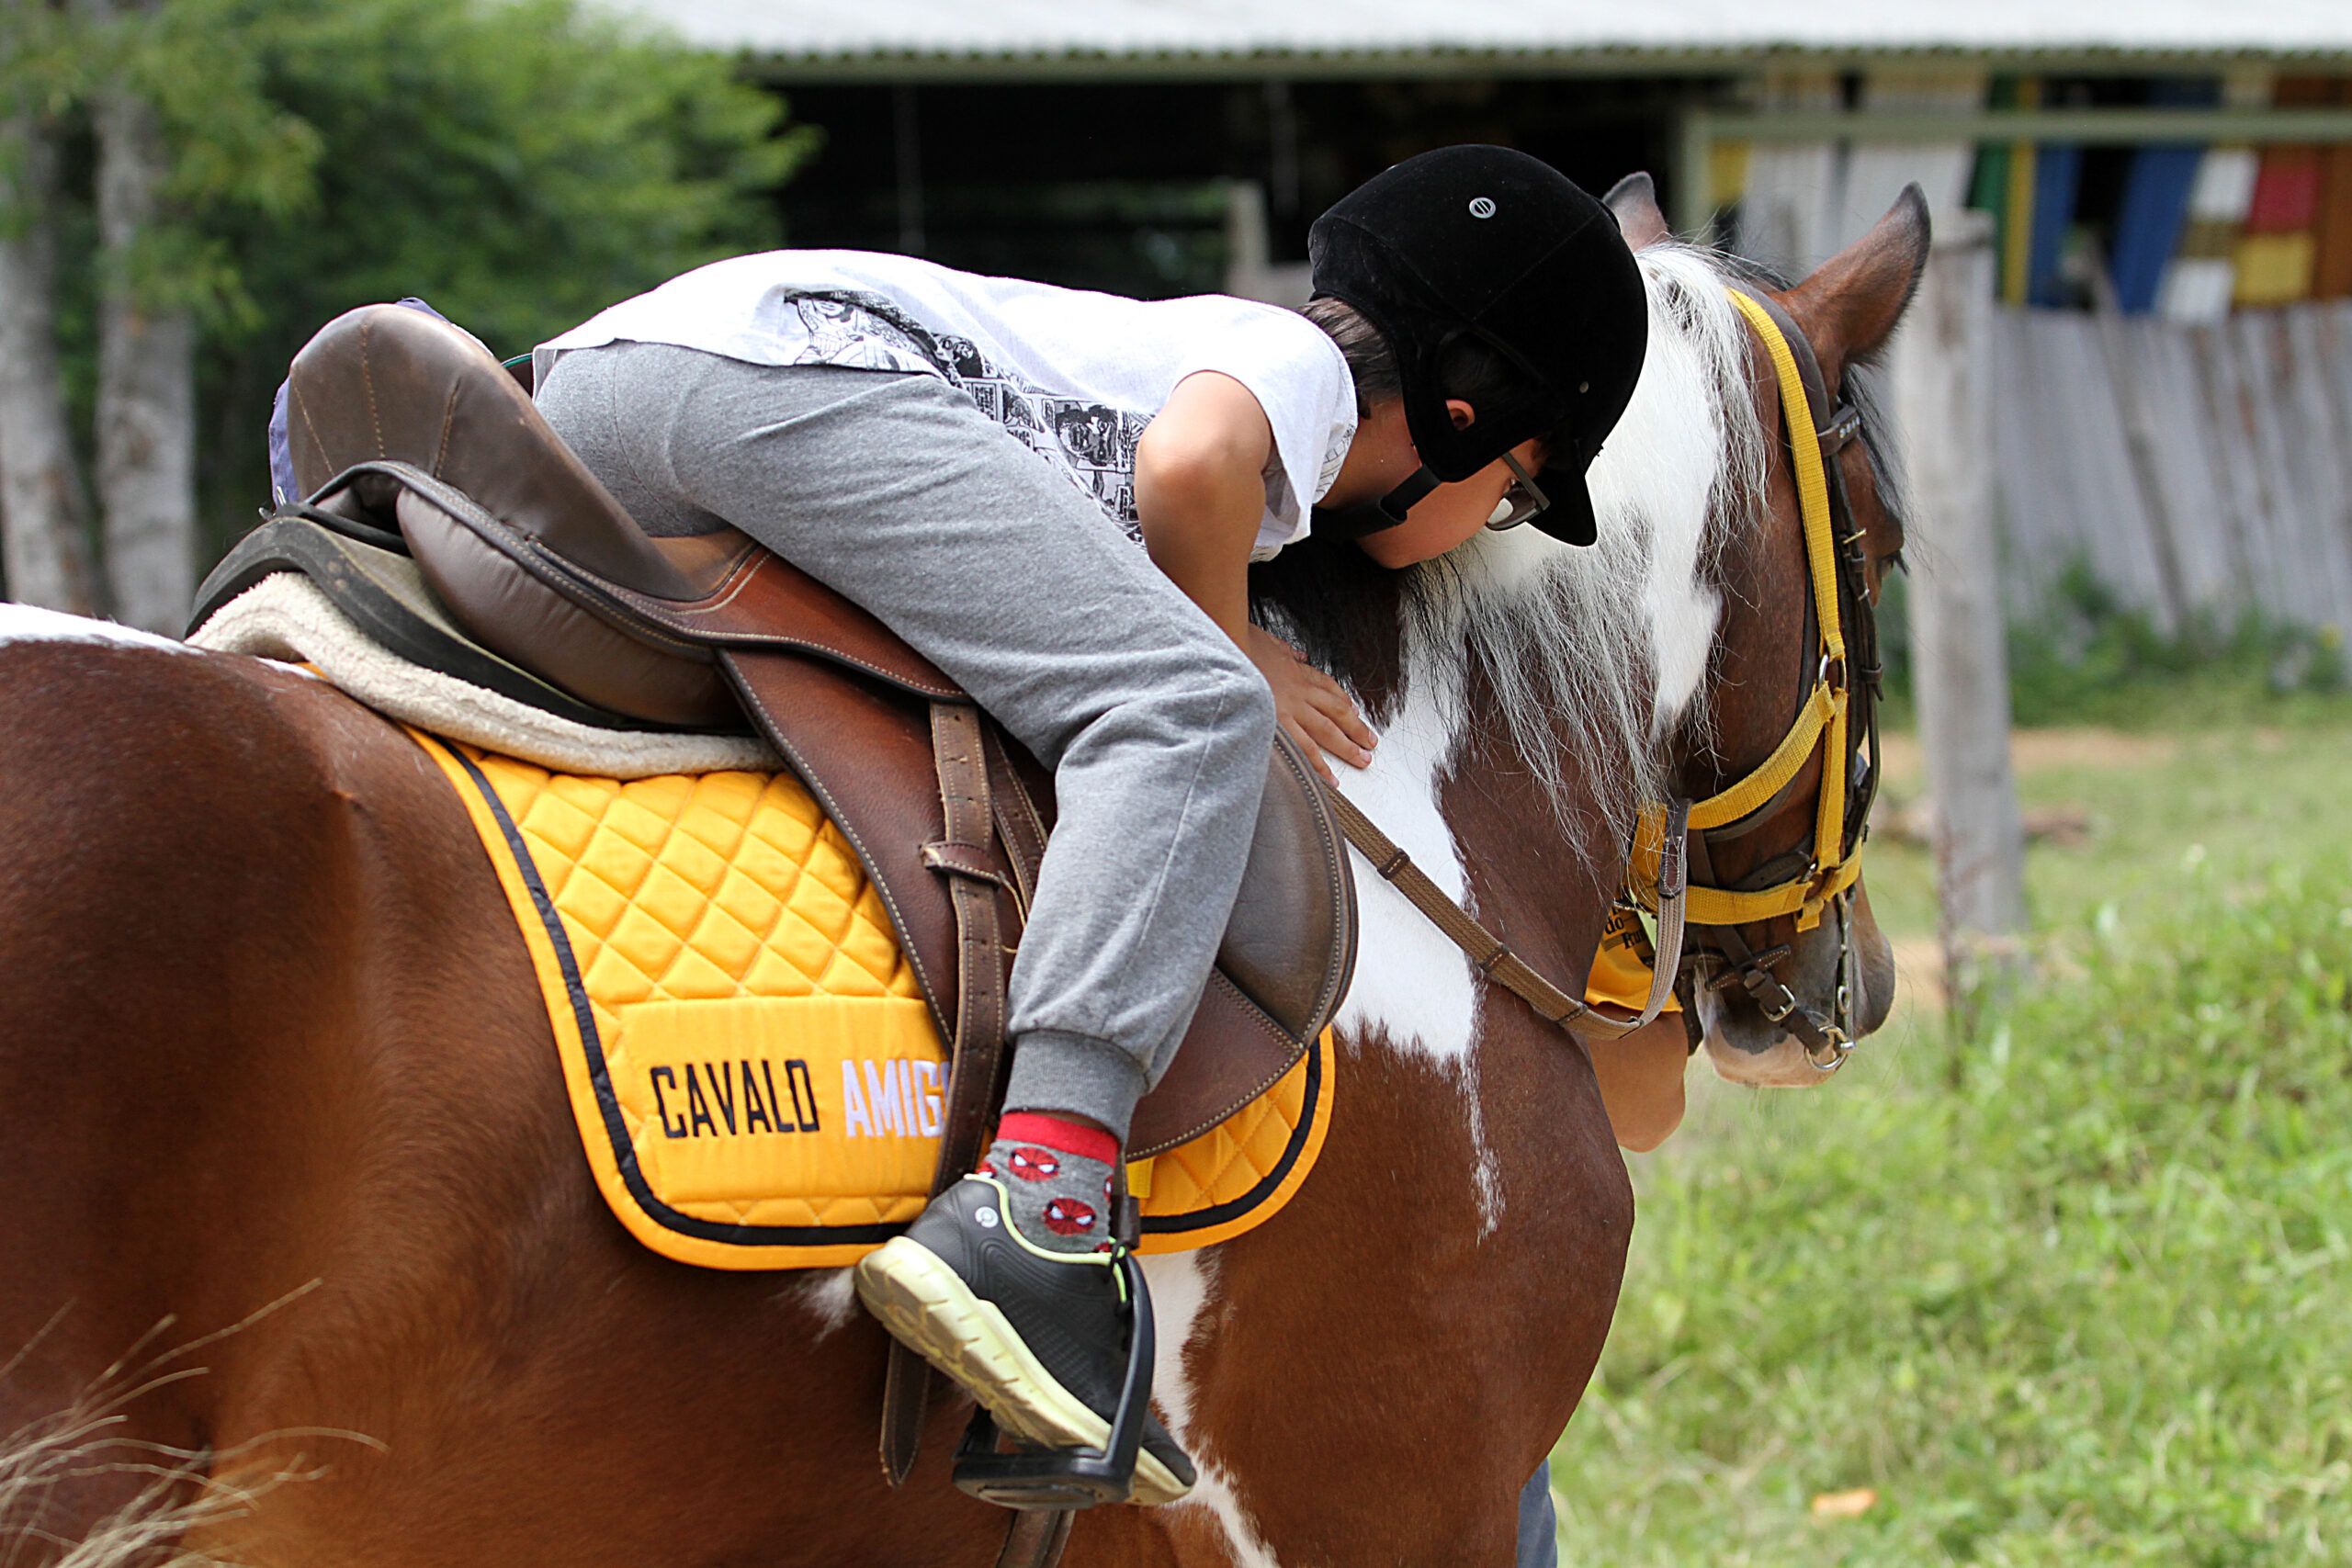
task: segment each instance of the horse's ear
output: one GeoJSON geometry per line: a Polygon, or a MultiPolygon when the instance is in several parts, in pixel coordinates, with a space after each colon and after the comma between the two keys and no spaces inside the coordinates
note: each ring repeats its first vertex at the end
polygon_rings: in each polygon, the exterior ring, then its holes
{"type": "Polygon", "coordinates": [[[1804,330],[1826,370],[1834,378],[1843,366],[1871,356],[1884,344],[1906,309],[1917,288],[1929,251],[1931,233],[1928,208],[1920,186],[1907,184],[1889,211],[1867,234],[1823,264],[1784,298],[1786,306],[1804,330]]]}
{"type": "Polygon", "coordinates": [[[1611,210],[1629,248],[1635,251],[1669,237],[1670,230],[1658,202],[1651,175],[1639,171],[1621,178],[1603,197],[1604,205],[1611,210]]]}

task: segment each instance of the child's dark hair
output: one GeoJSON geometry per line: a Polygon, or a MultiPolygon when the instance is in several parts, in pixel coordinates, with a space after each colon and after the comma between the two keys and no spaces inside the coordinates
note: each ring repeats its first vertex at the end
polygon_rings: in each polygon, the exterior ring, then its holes
{"type": "Polygon", "coordinates": [[[1326,333],[1340,349],[1354,381],[1358,416],[1368,416],[1374,404],[1402,396],[1401,373],[1393,351],[1369,321],[1353,307],[1330,296],[1314,299],[1301,308],[1302,314],[1326,333]]]}
{"type": "MultiPolygon", "coordinates": [[[[1301,312],[1333,339],[1342,353],[1353,378],[1359,416],[1369,416],[1374,404],[1402,396],[1402,376],[1393,350],[1371,322],[1352,306],[1329,296],[1309,300],[1301,312]]],[[[1440,366],[1440,379],[1447,396],[1464,400],[1475,409],[1490,406],[1521,378],[1506,360],[1481,342],[1464,336],[1449,344],[1440,366]]]]}

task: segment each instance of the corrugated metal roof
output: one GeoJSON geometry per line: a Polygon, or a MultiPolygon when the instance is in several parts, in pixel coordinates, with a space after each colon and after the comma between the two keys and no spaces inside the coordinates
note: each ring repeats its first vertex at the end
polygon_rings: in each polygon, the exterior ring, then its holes
{"type": "Polygon", "coordinates": [[[2335,0],[603,0],[607,6],[660,22],[698,45],[752,52],[783,62],[988,62],[1070,65],[1153,62],[1250,65],[1377,60],[1401,68],[1472,60],[1532,64],[1614,57],[1923,54],[2283,58],[2352,57],[2352,4],[2335,0]]]}

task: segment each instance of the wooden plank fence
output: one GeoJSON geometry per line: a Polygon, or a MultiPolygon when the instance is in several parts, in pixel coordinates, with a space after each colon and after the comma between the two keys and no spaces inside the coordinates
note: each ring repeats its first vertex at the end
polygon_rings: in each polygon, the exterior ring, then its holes
{"type": "Polygon", "coordinates": [[[1986,384],[1996,264],[1992,223],[1973,211],[1939,227],[1904,334],[1896,341],[1888,381],[1906,427],[1938,431],[1948,438],[1915,445],[1911,473],[1917,503],[1934,536],[1933,566],[1912,579],[1910,631],[1919,736],[1927,765],[1947,990],[1964,1015],[1974,1010],[1982,987],[2002,982],[2016,950],[2010,939],[2026,925],[2023,878],[2025,840],[2010,757],[2011,715],[1991,471],[1980,455],[1995,442],[1988,427],[1996,401],[1986,384]]]}
{"type": "Polygon", "coordinates": [[[2243,313],[2194,327],[2147,317],[2002,310],[1993,324],[1993,454],[2007,605],[2013,618],[2039,615],[2070,565],[2079,561],[2119,599],[2171,633],[2196,617],[2227,626],[2250,610],[2279,621],[2352,632],[2352,302],[2331,300],[2243,313]]]}

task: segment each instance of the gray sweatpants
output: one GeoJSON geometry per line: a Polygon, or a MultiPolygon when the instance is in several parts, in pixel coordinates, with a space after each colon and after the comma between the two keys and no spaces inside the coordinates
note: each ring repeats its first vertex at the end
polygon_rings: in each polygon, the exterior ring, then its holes
{"type": "Polygon", "coordinates": [[[960,683],[1055,773],[1057,818],[1011,983],[1008,1028],[1015,1043],[1006,1106],[1087,1116],[1125,1138],[1135,1102],[1166,1068],[1192,1018],[1239,884],[1275,728],[1271,694],[1251,663],[1102,511],[959,392],[933,376],[813,367],[767,367],[670,345],[625,343],[566,353],[536,394],[541,412],[638,521],[656,535],[693,534],[731,524],[866,608],[960,683]]]}

